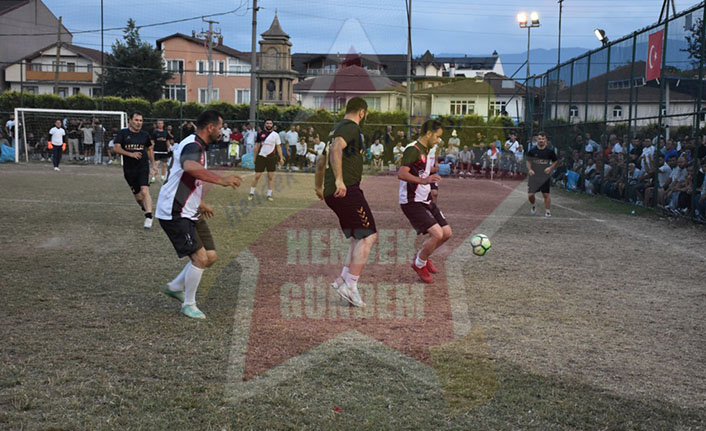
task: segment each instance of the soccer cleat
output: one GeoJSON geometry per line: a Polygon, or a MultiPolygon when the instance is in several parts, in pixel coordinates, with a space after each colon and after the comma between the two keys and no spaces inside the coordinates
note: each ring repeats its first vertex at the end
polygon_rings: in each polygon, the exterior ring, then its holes
{"type": "Polygon", "coordinates": [[[551,212],[550,210],[546,210],[545,213],[545,217],[551,217],[551,212]]]}
{"type": "Polygon", "coordinates": [[[248,196],[248,201],[252,201],[254,199],[254,195],[255,194],[251,193],[248,196]]]}
{"type": "Polygon", "coordinates": [[[336,290],[346,282],[339,276],[333,281],[332,281],[330,285],[332,289],[336,290]]]}
{"type": "Polygon", "coordinates": [[[183,305],[181,309],[181,313],[186,316],[190,318],[197,319],[205,319],[206,317],[204,313],[200,310],[199,310],[195,304],[191,305],[183,305]]]}
{"type": "Polygon", "coordinates": [[[536,207],[533,205],[531,208],[530,214],[532,215],[536,215],[536,207]]]}
{"type": "Polygon", "coordinates": [[[156,181],[155,177],[151,177],[150,182],[150,184],[152,184],[156,181]]]}
{"type": "Polygon", "coordinates": [[[267,196],[267,200],[271,202],[274,201],[273,197],[271,196],[267,196]]]}
{"type": "Polygon", "coordinates": [[[184,296],[184,292],[182,291],[175,291],[171,289],[170,289],[168,285],[164,285],[166,286],[163,289],[163,293],[173,298],[178,300],[182,303],[183,303],[185,298],[184,296]]]}
{"type": "Polygon", "coordinates": [[[425,266],[421,268],[417,267],[415,263],[412,263],[411,266],[414,271],[418,274],[422,281],[426,282],[424,283],[432,284],[434,281],[432,277],[427,269],[427,267],[425,266]]]}
{"type": "MultiPolygon", "coordinates": [[[[337,292],[341,297],[352,305],[358,307],[365,307],[365,304],[362,300],[358,290],[355,288],[351,289],[345,282],[343,284],[339,285],[336,289],[337,292]]],[[[335,282],[333,282],[331,287],[334,287],[335,282]]]]}
{"type": "Polygon", "coordinates": [[[145,218],[144,225],[144,229],[150,229],[152,228],[153,220],[152,218],[145,218]]]}
{"type": "Polygon", "coordinates": [[[61,170],[57,167],[54,167],[54,171],[59,171],[61,170]]]}
{"type": "Polygon", "coordinates": [[[432,264],[431,260],[428,259],[427,261],[426,268],[430,274],[431,273],[434,274],[439,273],[439,270],[432,264]]]}
{"type": "Polygon", "coordinates": [[[161,176],[161,181],[164,182],[166,181],[166,176],[161,176]]]}

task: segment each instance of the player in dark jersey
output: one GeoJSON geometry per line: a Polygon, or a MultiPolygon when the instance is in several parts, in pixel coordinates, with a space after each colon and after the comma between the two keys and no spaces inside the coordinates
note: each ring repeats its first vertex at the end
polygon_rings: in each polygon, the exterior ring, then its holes
{"type": "Polygon", "coordinates": [[[537,136],[537,145],[528,151],[526,161],[526,166],[529,174],[528,183],[528,198],[531,205],[531,214],[536,215],[535,197],[535,193],[541,192],[543,196],[545,204],[545,216],[550,218],[551,214],[550,181],[550,175],[552,170],[557,166],[558,160],[554,149],[547,146],[547,138],[545,132],[540,132],[537,136]]]}
{"type": "Polygon", "coordinates": [[[441,178],[433,169],[434,163],[428,160],[430,150],[439,143],[443,130],[441,122],[434,120],[427,120],[422,126],[419,138],[405,147],[398,175],[400,181],[399,192],[399,202],[402,210],[418,234],[429,234],[411,265],[412,268],[425,283],[433,283],[433,279],[430,273],[439,273],[438,269],[433,265],[429,259],[433,252],[447,241],[452,236],[452,231],[443,214],[432,199],[431,194],[431,185],[440,182],[441,178]]]}
{"type": "Polygon", "coordinates": [[[124,177],[134,195],[137,202],[145,213],[144,229],[152,228],[152,201],[149,191],[150,162],[155,166],[154,154],[149,134],[142,130],[143,120],[142,113],[135,112],[130,116],[129,127],[118,131],[114,139],[114,151],[123,156],[123,163],[124,177]]]}
{"type": "MultiPolygon", "coordinates": [[[[169,156],[170,158],[171,146],[169,134],[164,128],[164,121],[158,120],[155,129],[152,131],[151,138],[156,165],[154,167],[154,171],[162,173],[161,174],[161,179],[163,183],[166,178],[166,172],[169,156]]],[[[151,183],[155,182],[154,172],[151,178],[151,183]]]]}
{"type": "Polygon", "coordinates": [[[366,150],[360,125],[367,115],[367,103],[361,97],[355,97],[347,102],[345,118],[335,125],[328,138],[328,143],[322,157],[318,159],[315,176],[315,192],[320,199],[324,199],[326,203],[337,215],[344,235],[351,240],[348,254],[340,277],[330,284],[341,297],[357,307],[365,306],[357,288],[357,283],[369,255],[371,248],[378,238],[374,219],[360,186],[363,168],[363,155],[366,150]]]}

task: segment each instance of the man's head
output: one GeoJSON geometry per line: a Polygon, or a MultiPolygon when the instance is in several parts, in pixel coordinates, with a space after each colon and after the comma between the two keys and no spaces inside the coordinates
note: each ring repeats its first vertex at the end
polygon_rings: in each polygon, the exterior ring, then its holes
{"type": "Polygon", "coordinates": [[[442,123],[436,120],[428,120],[423,123],[420,132],[420,139],[426,146],[430,147],[438,144],[443,133],[443,128],[442,123]]]}
{"type": "Polygon", "coordinates": [[[15,117],[14,114],[10,114],[10,120],[14,120],[15,117]]]}
{"type": "Polygon", "coordinates": [[[359,125],[363,123],[367,115],[368,111],[368,107],[367,103],[363,98],[359,97],[354,97],[347,102],[346,106],[346,110],[345,117],[355,122],[359,125]]]}
{"type": "Polygon", "coordinates": [[[679,168],[683,169],[686,167],[687,163],[687,162],[686,158],[682,156],[683,157],[679,157],[677,161],[677,166],[678,164],[679,168]]]}
{"type": "Polygon", "coordinates": [[[609,138],[611,145],[615,145],[616,144],[618,140],[616,135],[615,134],[611,134],[609,138]]]}
{"type": "Polygon", "coordinates": [[[674,144],[673,140],[669,139],[666,143],[666,147],[668,151],[669,150],[673,149],[674,145],[674,144]]]}
{"type": "Polygon", "coordinates": [[[465,152],[468,148],[467,145],[463,145],[463,147],[462,147],[465,152]]]}
{"type": "Polygon", "coordinates": [[[547,143],[547,136],[545,132],[540,132],[535,136],[537,136],[537,140],[536,140],[538,148],[543,149],[546,147],[547,143]]]}
{"type": "Polygon", "coordinates": [[[228,125],[229,124],[225,123],[223,124],[223,128],[228,129],[228,125]]]}
{"type": "Polygon", "coordinates": [[[158,130],[162,130],[164,127],[164,121],[162,120],[158,120],[156,123],[156,127],[158,130]]]}
{"type": "Polygon", "coordinates": [[[667,160],[667,165],[671,167],[673,170],[677,165],[677,158],[673,156],[667,160]]]}
{"type": "Polygon", "coordinates": [[[55,125],[57,128],[61,128],[62,126],[62,122],[61,120],[57,120],[55,121],[55,125]]]}
{"type": "Polygon", "coordinates": [[[290,131],[295,131],[295,126],[296,125],[292,124],[290,126],[290,131]]]}
{"type": "Polygon", "coordinates": [[[274,130],[274,123],[272,119],[266,119],[264,126],[265,131],[266,131],[270,132],[274,130]]]}
{"type": "Polygon", "coordinates": [[[635,163],[632,163],[632,162],[628,164],[628,169],[630,173],[632,173],[634,172],[636,167],[635,163]]]}
{"type": "Polygon", "coordinates": [[[510,140],[512,141],[516,141],[516,138],[517,136],[515,132],[511,132],[510,135],[510,140]]]}
{"type": "Polygon", "coordinates": [[[197,133],[201,138],[205,140],[207,144],[215,142],[219,140],[221,136],[221,129],[223,124],[222,115],[221,113],[215,110],[204,110],[198,117],[196,123],[197,133]]]}
{"type": "Polygon", "coordinates": [[[129,125],[130,129],[131,129],[136,132],[140,131],[143,125],[143,115],[139,112],[133,112],[131,116],[130,115],[129,125]]]}

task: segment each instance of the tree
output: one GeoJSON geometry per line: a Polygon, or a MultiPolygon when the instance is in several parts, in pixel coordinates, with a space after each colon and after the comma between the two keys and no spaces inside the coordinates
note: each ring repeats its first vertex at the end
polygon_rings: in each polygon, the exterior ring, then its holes
{"type": "Polygon", "coordinates": [[[106,66],[101,78],[105,86],[105,95],[129,98],[139,97],[153,102],[161,98],[164,85],[173,75],[163,70],[161,53],[146,42],[141,41],[138,29],[133,19],[129,19],[124,34],[123,41],[117,40],[112,46],[112,53],[107,57],[106,66]]]}
{"type": "Polygon", "coordinates": [[[687,52],[692,62],[693,68],[698,68],[700,60],[702,56],[702,40],[703,24],[702,19],[698,18],[696,23],[692,25],[692,27],[688,29],[688,33],[685,37],[688,45],[687,49],[681,49],[682,52],[687,52]]]}

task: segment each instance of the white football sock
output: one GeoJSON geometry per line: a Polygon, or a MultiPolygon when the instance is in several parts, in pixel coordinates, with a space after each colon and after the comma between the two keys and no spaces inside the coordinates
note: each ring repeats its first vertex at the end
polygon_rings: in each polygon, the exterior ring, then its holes
{"type": "Polygon", "coordinates": [[[251,187],[250,190],[250,194],[255,194],[255,189],[256,191],[255,187],[251,187]]]}
{"type": "Polygon", "coordinates": [[[341,273],[340,277],[345,280],[349,273],[349,268],[346,266],[344,266],[341,273]]]}
{"type": "Polygon", "coordinates": [[[359,278],[359,276],[353,275],[349,273],[346,277],[345,281],[347,285],[350,289],[354,289],[357,288],[357,282],[359,278]]]}
{"type": "Polygon", "coordinates": [[[185,266],[176,278],[170,282],[168,284],[169,289],[173,291],[184,291],[185,279],[186,273],[191,266],[191,261],[189,260],[185,266]]]}
{"type": "Polygon", "coordinates": [[[272,189],[268,189],[267,192],[267,197],[271,197],[272,195],[272,189]]]}
{"type": "Polygon", "coordinates": [[[195,305],[195,297],[204,269],[199,268],[193,265],[191,265],[187,271],[185,277],[185,296],[184,305],[195,305]]]}
{"type": "Polygon", "coordinates": [[[427,262],[426,260],[421,260],[420,257],[421,250],[419,250],[416,256],[415,263],[415,264],[418,268],[422,268],[426,266],[427,262]]]}

